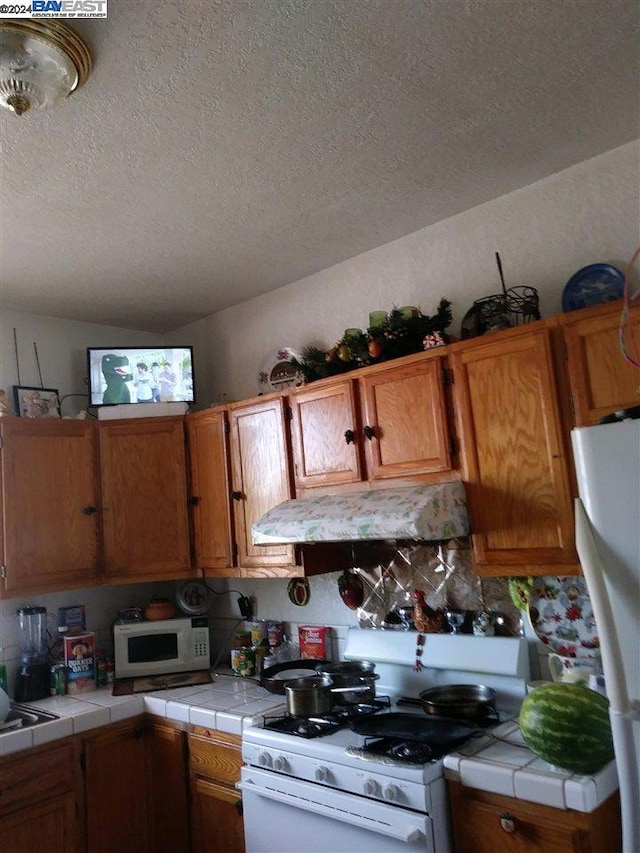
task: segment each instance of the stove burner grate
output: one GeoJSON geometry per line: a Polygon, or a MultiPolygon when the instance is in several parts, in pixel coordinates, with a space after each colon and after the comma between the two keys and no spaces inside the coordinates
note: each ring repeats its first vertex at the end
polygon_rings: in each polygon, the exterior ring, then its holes
{"type": "Polygon", "coordinates": [[[322,737],[347,726],[354,721],[372,716],[380,712],[389,710],[391,704],[390,697],[381,696],[368,703],[341,706],[336,705],[329,714],[319,717],[302,718],[289,715],[263,716],[263,728],[305,738],[322,737]]]}

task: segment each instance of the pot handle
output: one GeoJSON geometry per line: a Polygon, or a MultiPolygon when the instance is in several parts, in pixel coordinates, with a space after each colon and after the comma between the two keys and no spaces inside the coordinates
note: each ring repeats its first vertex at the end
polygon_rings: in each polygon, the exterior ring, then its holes
{"type": "Polygon", "coordinates": [[[329,688],[331,693],[361,693],[368,692],[372,689],[368,686],[356,686],[352,687],[345,687],[335,688],[333,687],[329,688]]]}

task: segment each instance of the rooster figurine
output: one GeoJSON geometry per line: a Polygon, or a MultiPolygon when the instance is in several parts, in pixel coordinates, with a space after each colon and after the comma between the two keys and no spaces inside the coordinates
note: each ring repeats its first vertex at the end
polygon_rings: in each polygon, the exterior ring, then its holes
{"type": "Polygon", "coordinates": [[[443,611],[431,609],[426,603],[424,590],[415,589],[412,597],[414,601],[413,612],[413,621],[418,633],[417,637],[415,670],[419,672],[423,669],[422,656],[426,633],[437,633],[443,628],[443,611]]]}

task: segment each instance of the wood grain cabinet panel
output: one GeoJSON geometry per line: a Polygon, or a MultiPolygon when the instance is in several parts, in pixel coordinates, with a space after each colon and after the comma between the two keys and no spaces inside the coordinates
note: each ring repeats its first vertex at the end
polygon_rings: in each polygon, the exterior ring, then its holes
{"type": "Polygon", "coordinates": [[[293,450],[296,490],[300,492],[311,487],[339,486],[349,484],[390,485],[387,481],[408,478],[415,482],[442,479],[442,472],[451,472],[450,436],[444,381],[445,354],[426,353],[355,371],[349,378],[324,380],[294,391],[291,396],[293,450]]]}
{"type": "Polygon", "coordinates": [[[233,568],[233,527],[228,436],[229,431],[227,415],[225,409],[211,409],[188,415],[186,419],[189,452],[190,482],[190,498],[195,566],[209,576],[227,576],[239,573],[233,568]]]}
{"type": "Polygon", "coordinates": [[[238,551],[238,563],[244,575],[279,575],[287,567],[294,568],[296,560],[293,545],[253,546],[251,532],[252,524],[267,511],[283,501],[292,497],[292,488],[284,401],[280,396],[263,400],[231,405],[229,414],[231,433],[232,471],[232,497],[234,501],[235,534],[238,551]]]}
{"type": "Polygon", "coordinates": [[[5,567],[3,593],[8,596],[90,586],[97,582],[101,558],[101,502],[99,490],[96,425],[85,421],[42,419],[4,418],[0,420],[3,512],[3,553],[0,558],[5,567]]]}
{"type": "Polygon", "coordinates": [[[43,849],[57,853],[72,853],[80,848],[81,833],[76,808],[76,772],[75,755],[71,737],[61,741],[8,757],[0,759],[0,849],[9,853],[30,853],[43,849]]]}
{"type": "Polygon", "coordinates": [[[486,574],[561,574],[579,571],[573,540],[573,506],[567,444],[559,412],[549,331],[536,323],[536,330],[527,328],[452,347],[451,358],[454,371],[454,395],[473,538],[476,572],[486,574]]]}
{"type": "Polygon", "coordinates": [[[140,717],[113,724],[83,738],[84,748],[84,792],[86,804],[86,832],[87,850],[93,853],[148,853],[149,844],[146,769],[146,742],[144,734],[144,723],[140,717]]]}
{"type": "MultiPolygon", "coordinates": [[[[603,417],[617,410],[640,405],[640,370],[624,359],[619,342],[619,325],[622,307],[621,301],[566,314],[560,320],[566,348],[567,366],[575,416],[575,426],[587,426],[595,424],[603,417]]],[[[640,354],[640,305],[629,311],[630,333],[626,338],[628,348],[635,342],[636,352],[640,354]]]]}
{"type": "Polygon", "coordinates": [[[110,582],[132,582],[136,580],[188,577],[191,573],[189,526],[188,522],[186,465],[183,417],[156,417],[102,422],[99,426],[100,458],[104,514],[105,576],[110,582]]]}
{"type": "Polygon", "coordinates": [[[551,807],[468,788],[450,779],[447,784],[449,794],[455,853],[545,853],[619,853],[621,846],[621,827],[618,794],[614,794],[591,814],[551,807]]]}
{"type": "Polygon", "coordinates": [[[197,853],[207,853],[213,849],[231,853],[244,853],[244,833],[241,795],[234,785],[239,781],[242,763],[240,737],[194,726],[195,733],[189,735],[190,770],[191,778],[193,850],[197,853]]]}
{"type": "Polygon", "coordinates": [[[156,717],[146,718],[147,756],[147,796],[149,823],[149,845],[151,853],[190,853],[189,786],[187,748],[187,734],[180,725],[156,717]]]}

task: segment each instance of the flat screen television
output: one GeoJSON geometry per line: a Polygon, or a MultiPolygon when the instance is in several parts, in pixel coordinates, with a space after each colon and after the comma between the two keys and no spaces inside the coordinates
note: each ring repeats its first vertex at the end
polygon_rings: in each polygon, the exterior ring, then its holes
{"type": "Polygon", "coordinates": [[[193,348],[189,346],[158,346],[87,348],[88,370],[89,406],[98,406],[140,403],[175,402],[195,403],[193,360],[193,348]]]}

